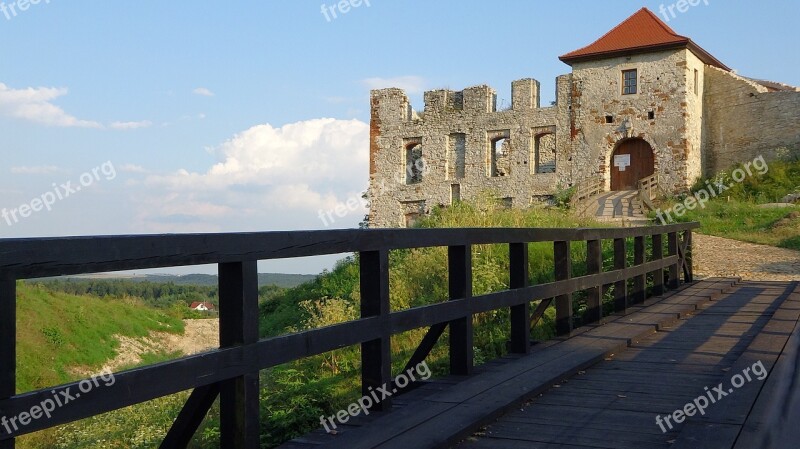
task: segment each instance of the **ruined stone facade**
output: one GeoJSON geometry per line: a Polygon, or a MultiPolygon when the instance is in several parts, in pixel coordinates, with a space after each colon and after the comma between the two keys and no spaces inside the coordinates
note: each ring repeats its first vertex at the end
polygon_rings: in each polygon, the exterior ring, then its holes
{"type": "Polygon", "coordinates": [[[641,11],[592,46],[561,58],[572,66],[572,73],[557,77],[555,105],[541,108],[538,81],[528,78],[512,82],[512,108],[498,112],[495,90],[485,85],[459,91],[437,90],[424,93],[424,112],[414,111],[402,89],[375,90],[371,94],[370,187],[370,226],[375,227],[407,226],[434,207],[490,194],[509,207],[528,207],[589,176],[601,175],[611,190],[626,170],[623,146],[636,140],[651,152],[649,173],[657,173],[663,187],[670,191],[684,191],[699,177],[760,156],[773,157],[775,152],[800,150],[800,92],[793,87],[741,78],[688,39],[675,34],[646,9],[641,11]],[[652,44],[635,49],[613,47],[614,32],[625,42],[625,27],[652,30],[652,44]]]}

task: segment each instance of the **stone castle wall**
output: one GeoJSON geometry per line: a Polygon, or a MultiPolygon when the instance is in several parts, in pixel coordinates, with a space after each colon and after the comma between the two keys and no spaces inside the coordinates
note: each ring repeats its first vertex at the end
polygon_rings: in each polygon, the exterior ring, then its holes
{"type": "Polygon", "coordinates": [[[458,200],[473,200],[488,192],[512,207],[525,207],[552,194],[559,182],[570,182],[560,165],[569,159],[570,148],[568,127],[569,75],[558,79],[557,105],[540,108],[539,83],[532,79],[522,79],[512,83],[512,105],[509,110],[496,111],[496,92],[488,86],[477,86],[460,91],[440,90],[425,92],[425,110],[420,113],[413,111],[404,92],[398,89],[374,90],[371,95],[372,106],[370,195],[371,199],[370,225],[377,227],[392,227],[403,226],[436,205],[449,205],[458,200]],[[424,163],[419,163],[414,159],[420,155],[424,163]]]}
{"type": "Polygon", "coordinates": [[[654,151],[655,170],[667,192],[686,191],[699,177],[716,173],[736,163],[751,160],[761,154],[769,160],[788,150],[800,153],[800,92],[778,84],[769,87],[705,64],[689,49],[678,49],[574,63],[572,73],[558,77],[555,105],[540,108],[539,82],[529,78],[512,82],[512,106],[509,110],[497,111],[495,90],[487,86],[476,86],[459,91],[439,90],[425,92],[425,111],[414,112],[405,93],[399,89],[374,90],[371,94],[370,185],[370,225],[374,227],[405,227],[435,206],[447,206],[458,200],[472,201],[488,193],[510,207],[524,207],[549,199],[557,190],[594,175],[602,175],[610,189],[613,152],[625,139],[638,138],[647,142],[654,151]],[[636,69],[638,74],[637,94],[622,94],[622,70],[636,69]]]}
{"type": "Polygon", "coordinates": [[[706,82],[708,86],[705,92],[705,122],[706,174],[712,174],[724,170],[737,163],[752,160],[759,156],[763,156],[768,160],[778,157],[784,157],[786,152],[800,156],[800,92],[791,90],[781,91],[773,91],[756,82],[716,68],[708,68],[706,72],[706,82]]]}

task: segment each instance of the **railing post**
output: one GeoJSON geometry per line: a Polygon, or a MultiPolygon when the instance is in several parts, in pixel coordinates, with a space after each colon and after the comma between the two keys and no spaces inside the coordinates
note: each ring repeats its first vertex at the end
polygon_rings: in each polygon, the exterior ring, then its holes
{"type": "MultiPolygon", "coordinates": [[[[587,307],[585,323],[599,322],[602,318],[602,285],[588,289],[587,307]]],[[[587,275],[600,274],[602,271],[602,246],[600,240],[589,240],[587,243],[587,275]]]]}
{"type": "MultiPolygon", "coordinates": [[[[625,312],[628,306],[627,281],[626,279],[622,279],[614,284],[614,308],[615,312],[625,312]]],[[[627,243],[625,238],[614,239],[614,270],[624,270],[627,265],[627,243]]]]}
{"type": "Polygon", "coordinates": [[[692,250],[693,246],[692,235],[692,229],[687,229],[684,233],[684,245],[685,249],[683,252],[683,260],[684,280],[687,284],[693,282],[693,269],[692,250]]]}
{"type": "MultiPolygon", "coordinates": [[[[642,274],[634,277],[634,284],[632,294],[632,302],[636,304],[644,302],[646,295],[646,275],[642,274]]],[[[645,261],[645,243],[644,236],[634,237],[634,266],[642,265],[645,261]]]]}
{"type": "MultiPolygon", "coordinates": [[[[569,280],[572,276],[571,242],[567,241],[555,241],[554,247],[555,277],[556,281],[569,280]]],[[[556,331],[557,335],[567,335],[571,333],[573,329],[573,317],[572,294],[564,294],[556,297],[556,331]]]]}
{"type": "MultiPolygon", "coordinates": [[[[257,261],[252,261],[219,264],[220,344],[222,348],[256,343],[259,339],[257,261]]],[[[256,369],[244,375],[222,382],[220,390],[220,441],[221,447],[236,449],[258,449],[260,442],[259,373],[256,369]]],[[[240,363],[255,366],[255,353],[249,355],[240,363]]]]}
{"type": "MultiPolygon", "coordinates": [[[[13,397],[16,393],[16,280],[0,280],[0,399],[7,399],[13,397]]],[[[15,449],[15,438],[0,441],[0,449],[15,449]]],[[[5,429],[0,428],[0,435],[5,434],[5,429]]]]}
{"type": "MultiPolygon", "coordinates": [[[[680,269],[680,261],[679,261],[669,266],[669,279],[668,288],[673,289],[677,289],[680,285],[679,271],[680,269]]],[[[679,254],[678,249],[678,236],[677,232],[670,232],[668,235],[668,256],[676,256],[679,254]]]]}
{"type": "MultiPolygon", "coordinates": [[[[360,309],[362,318],[379,316],[384,317],[390,314],[389,265],[389,250],[360,252],[360,276],[361,304],[360,309]]],[[[371,391],[389,385],[391,381],[391,336],[388,329],[384,326],[385,332],[381,338],[361,343],[361,387],[363,396],[369,396],[371,391]]],[[[372,410],[385,411],[391,409],[391,398],[387,397],[380,402],[373,405],[372,410]]]]}
{"type": "MultiPolygon", "coordinates": [[[[510,307],[511,333],[510,353],[526,354],[530,352],[531,315],[530,308],[530,301],[526,301],[525,303],[510,307]]],[[[509,245],[510,263],[510,289],[524,288],[528,286],[529,282],[528,243],[513,243],[509,245]]]]}
{"type": "MultiPolygon", "coordinates": [[[[660,261],[663,257],[663,234],[655,234],[651,236],[652,250],[652,261],[660,261]]],[[[652,272],[653,278],[653,296],[659,296],[664,294],[664,268],[660,268],[652,272]]]]}
{"type": "Polygon", "coordinates": [[[472,269],[471,246],[467,245],[448,247],[449,285],[450,299],[466,299],[467,317],[450,321],[449,345],[450,365],[450,374],[461,375],[467,375],[472,373],[474,361],[473,346],[473,318],[470,311],[471,307],[469,303],[472,295],[472,269]]]}

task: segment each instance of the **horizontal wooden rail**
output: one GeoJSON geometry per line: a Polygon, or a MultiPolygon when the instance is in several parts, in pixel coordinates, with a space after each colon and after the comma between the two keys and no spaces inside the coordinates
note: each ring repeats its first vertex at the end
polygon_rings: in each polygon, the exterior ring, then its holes
{"type": "MultiPolygon", "coordinates": [[[[234,262],[303,257],[357,252],[443,246],[456,246],[468,241],[470,245],[485,244],[524,243],[562,241],[583,241],[646,236],[655,231],[644,227],[628,228],[525,228],[401,229],[271,232],[255,233],[91,237],[72,237],[37,239],[0,239],[0,279],[28,279],[56,276],[234,262]]],[[[657,232],[668,233],[694,229],[700,225],[677,223],[659,227],[657,232]]]]}
{"type": "MultiPolygon", "coordinates": [[[[196,389],[162,447],[184,447],[218,394],[225,411],[221,429],[227,447],[257,448],[258,410],[258,371],[345,347],[362,345],[362,388],[376,387],[391,380],[390,336],[427,326],[434,329],[412,360],[423,360],[445,326],[450,326],[451,371],[466,374],[472,370],[472,315],[510,307],[514,311],[514,352],[525,352],[526,322],[530,325],[530,301],[546,298],[570,298],[573,292],[589,289],[597,294],[599,286],[624,284],[628,279],[642,279],[649,273],[670,273],[669,288],[677,287],[676,274],[683,268],[685,282],[691,280],[691,230],[698,226],[696,222],[644,228],[357,230],[205,235],[0,239],[0,288],[0,311],[13,311],[16,298],[14,280],[49,276],[212,263],[220,264],[221,349],[114,374],[114,384],[104,385],[50,412],[49,419],[34,419],[8,433],[0,427],[0,446],[12,449],[15,437],[191,389],[196,389]],[[360,252],[362,263],[362,318],[340,324],[261,340],[256,338],[255,260],[341,253],[360,252]],[[388,307],[388,252],[395,249],[449,246],[450,301],[393,312],[388,307]],[[557,267],[556,282],[527,286],[527,242],[553,242],[563,256],[569,255],[569,242],[590,241],[590,274],[573,278],[569,256],[557,267]],[[477,296],[471,295],[471,246],[478,244],[511,244],[513,281],[510,289],[477,296]],[[611,239],[618,245],[628,238],[643,242],[646,237],[660,246],[663,234],[668,234],[669,250],[666,257],[656,250],[654,260],[644,261],[645,245],[634,245],[636,262],[630,267],[617,263],[614,270],[603,272],[599,252],[601,240],[611,239]]],[[[0,374],[8,383],[0,388],[0,417],[19,417],[59,394],[80,391],[80,382],[14,395],[16,353],[13,348],[14,313],[5,313],[0,320],[0,374]]],[[[557,301],[557,316],[571,316],[571,304],[557,301]]],[[[615,297],[615,308],[624,310],[629,302],[628,293],[615,297]]],[[[562,333],[572,331],[571,319],[560,323],[562,333]]]]}

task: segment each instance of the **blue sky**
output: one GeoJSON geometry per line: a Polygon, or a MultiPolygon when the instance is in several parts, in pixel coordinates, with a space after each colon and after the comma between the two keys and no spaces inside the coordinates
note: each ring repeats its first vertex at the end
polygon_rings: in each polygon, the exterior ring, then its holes
{"type": "MultiPolygon", "coordinates": [[[[0,209],[17,210],[17,217],[0,218],[0,237],[324,229],[319,213],[360,195],[367,185],[369,88],[394,86],[406,88],[416,109],[421,109],[423,90],[488,84],[498,89],[498,102],[509,101],[511,80],[532,76],[542,82],[543,105],[554,99],[554,78],[570,70],[556,57],[590,43],[644,5],[657,13],[675,2],[506,0],[492,2],[371,0],[327,20],[320,7],[335,1],[140,1],[132,2],[43,0],[24,8],[24,0],[4,1],[0,19],[0,209]],[[61,194],[47,209],[34,202],[61,194]],[[64,182],[82,188],[64,197],[64,182]],[[43,209],[19,216],[22,204],[43,209]]],[[[700,0],[698,5],[669,17],[669,26],[692,39],[742,75],[800,85],[796,21],[800,14],[800,2],[787,0],[759,3],[731,0],[700,0]]],[[[314,272],[330,264],[332,258],[264,264],[263,271],[314,272]]],[[[364,214],[361,209],[337,219],[330,228],[355,227],[364,214]]]]}

